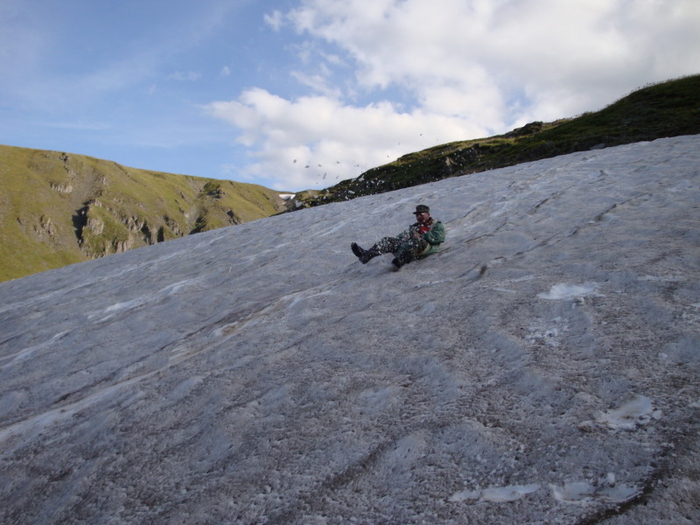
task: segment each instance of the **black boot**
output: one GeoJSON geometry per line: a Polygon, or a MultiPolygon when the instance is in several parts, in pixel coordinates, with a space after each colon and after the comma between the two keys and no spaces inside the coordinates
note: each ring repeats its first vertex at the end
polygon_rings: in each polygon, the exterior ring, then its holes
{"type": "Polygon", "coordinates": [[[361,263],[366,264],[368,261],[377,256],[381,254],[375,245],[369,250],[365,250],[358,245],[358,244],[353,242],[351,245],[351,249],[354,254],[358,257],[361,263]]]}
{"type": "Polygon", "coordinates": [[[351,242],[351,249],[354,255],[358,257],[358,258],[362,257],[362,256],[365,251],[365,250],[360,247],[357,243],[353,242],[352,244],[351,242]]]}
{"type": "Polygon", "coordinates": [[[396,269],[399,269],[406,264],[412,261],[414,257],[409,251],[403,250],[395,253],[396,257],[392,261],[392,263],[396,269]]]}

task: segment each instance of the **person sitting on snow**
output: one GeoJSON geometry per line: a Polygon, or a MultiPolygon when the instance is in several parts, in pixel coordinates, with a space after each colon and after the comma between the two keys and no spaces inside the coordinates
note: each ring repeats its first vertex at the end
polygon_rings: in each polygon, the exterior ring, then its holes
{"type": "Polygon", "coordinates": [[[417,222],[412,225],[406,230],[395,237],[387,237],[383,238],[366,251],[355,242],[351,243],[352,252],[358,257],[361,263],[365,264],[374,257],[387,253],[391,253],[395,256],[391,263],[398,269],[404,265],[416,259],[420,259],[438,251],[439,245],[445,241],[445,230],[443,224],[439,221],[431,218],[429,206],[424,205],[417,205],[415,213],[417,222]]]}

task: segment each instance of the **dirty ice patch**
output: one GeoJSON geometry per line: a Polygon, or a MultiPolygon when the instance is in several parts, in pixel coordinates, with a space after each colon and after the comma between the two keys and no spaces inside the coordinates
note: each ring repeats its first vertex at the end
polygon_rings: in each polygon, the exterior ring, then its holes
{"type": "Polygon", "coordinates": [[[619,408],[597,414],[596,421],[599,425],[607,427],[613,430],[633,430],[639,426],[647,425],[652,419],[659,419],[662,411],[654,410],[651,399],[645,396],[639,395],[623,404],[619,408]]]}
{"type": "Polygon", "coordinates": [[[589,283],[591,282],[579,285],[563,283],[554,285],[548,293],[542,293],[538,294],[539,298],[550,300],[558,300],[575,299],[595,294],[598,286],[597,283],[589,283]]]}
{"type": "Polygon", "coordinates": [[[510,502],[518,500],[524,496],[535,492],[540,489],[540,484],[531,484],[527,485],[516,485],[501,487],[490,487],[482,490],[470,491],[461,491],[454,494],[448,500],[456,503],[465,502],[472,502],[479,501],[497,503],[510,502]]]}
{"type": "Polygon", "coordinates": [[[482,490],[481,501],[496,502],[509,502],[517,500],[528,494],[535,492],[540,488],[539,484],[532,484],[528,485],[520,485],[501,487],[493,487],[482,490]]]}
{"type": "Polygon", "coordinates": [[[134,308],[142,305],[145,302],[140,298],[129,301],[122,302],[112,305],[105,309],[105,313],[113,313],[134,308]]]}
{"type": "Polygon", "coordinates": [[[561,486],[550,484],[552,495],[557,501],[568,503],[587,503],[595,500],[618,504],[627,502],[641,494],[641,489],[635,485],[617,484],[613,483],[596,486],[584,481],[567,483],[561,486]]]}

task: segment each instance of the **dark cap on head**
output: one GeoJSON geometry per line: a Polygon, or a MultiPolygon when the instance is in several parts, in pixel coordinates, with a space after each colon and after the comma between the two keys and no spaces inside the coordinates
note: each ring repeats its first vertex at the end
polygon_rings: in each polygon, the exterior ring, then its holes
{"type": "Polygon", "coordinates": [[[430,208],[426,205],[418,205],[414,214],[425,213],[423,212],[428,213],[430,212],[430,208]]]}

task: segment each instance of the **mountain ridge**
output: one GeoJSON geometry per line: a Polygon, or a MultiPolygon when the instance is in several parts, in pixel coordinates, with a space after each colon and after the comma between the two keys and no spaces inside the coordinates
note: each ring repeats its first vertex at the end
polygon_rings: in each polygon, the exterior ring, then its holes
{"type": "Polygon", "coordinates": [[[700,75],[693,75],[646,86],[633,92],[599,111],[587,112],[577,117],[548,122],[535,121],[501,135],[448,143],[405,155],[390,163],[370,169],[356,178],[343,181],[324,190],[302,192],[297,197],[299,207],[310,207],[398,189],[461,175],[476,173],[576,152],[683,135],[700,134],[700,75]]]}
{"type": "Polygon", "coordinates": [[[285,202],[276,191],[258,185],[130,168],[111,161],[71,153],[6,146],[0,146],[0,175],[3,181],[3,188],[0,194],[0,244],[4,253],[9,254],[0,265],[0,280],[7,280],[62,266],[161,242],[191,234],[267,217],[285,210],[285,202]]]}

